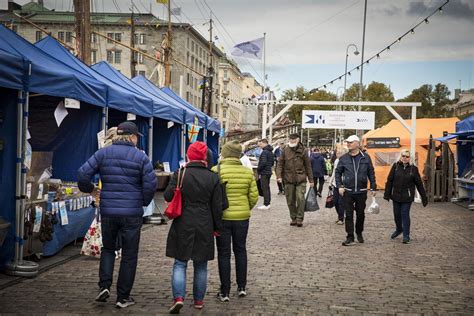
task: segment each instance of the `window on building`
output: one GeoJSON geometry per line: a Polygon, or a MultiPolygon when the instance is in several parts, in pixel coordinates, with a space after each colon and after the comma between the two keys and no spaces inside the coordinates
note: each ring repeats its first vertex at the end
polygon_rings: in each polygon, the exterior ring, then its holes
{"type": "Polygon", "coordinates": [[[194,105],[197,106],[197,98],[198,97],[194,96],[194,105]]]}
{"type": "Polygon", "coordinates": [[[116,64],[121,64],[121,51],[115,51],[114,58],[116,64]]]}
{"type": "Polygon", "coordinates": [[[91,43],[97,43],[97,35],[94,33],[92,33],[91,36],[91,43]]]}
{"type": "MultiPolygon", "coordinates": [[[[110,38],[114,38],[114,34],[112,33],[107,33],[107,37],[110,38]]],[[[107,42],[108,43],[112,43],[114,42],[108,39],[107,42]]]]}
{"type": "Polygon", "coordinates": [[[66,42],[68,43],[72,43],[72,32],[66,32],[66,42]]]}
{"type": "Polygon", "coordinates": [[[190,64],[190,56],[189,52],[187,52],[187,56],[186,63],[189,67],[190,64]]]}
{"type": "Polygon", "coordinates": [[[223,88],[224,91],[227,91],[228,89],[228,84],[226,83],[224,83],[223,88]]]}
{"type": "Polygon", "coordinates": [[[186,46],[189,50],[190,44],[190,39],[188,36],[187,41],[187,46],[186,46]]]}
{"type": "Polygon", "coordinates": [[[92,64],[98,63],[97,62],[97,50],[91,50],[91,60],[92,64]]]}
{"type": "Polygon", "coordinates": [[[192,48],[191,50],[194,54],[195,44],[192,40],[192,47],[191,45],[192,48]]]}
{"type": "Polygon", "coordinates": [[[138,59],[137,59],[139,64],[143,64],[144,62],[144,55],[139,53],[138,55],[138,59]]]}
{"type": "Polygon", "coordinates": [[[64,33],[66,32],[60,31],[58,33],[58,38],[60,41],[64,41],[65,37],[64,39],[64,33]]]}
{"type": "Polygon", "coordinates": [[[107,50],[107,62],[112,64],[113,62],[113,51],[109,50],[107,50]]]}
{"type": "Polygon", "coordinates": [[[190,92],[186,92],[186,101],[188,102],[192,101],[190,99],[191,97],[190,92]]]}
{"type": "Polygon", "coordinates": [[[144,43],[145,45],[145,34],[140,34],[139,39],[139,44],[143,45],[144,43]]]}
{"type": "Polygon", "coordinates": [[[36,41],[38,41],[42,39],[42,31],[36,31],[36,41]]]}
{"type": "Polygon", "coordinates": [[[194,88],[198,90],[199,89],[198,85],[198,81],[196,77],[194,80],[194,88]]]}
{"type": "Polygon", "coordinates": [[[202,104],[201,99],[201,97],[198,97],[198,105],[201,105],[202,104]]]}
{"type": "Polygon", "coordinates": [[[139,76],[140,75],[145,77],[146,75],[146,71],[142,70],[140,70],[139,72],[139,76]]]}
{"type": "Polygon", "coordinates": [[[189,87],[190,83],[190,78],[191,76],[188,72],[187,74],[186,79],[186,83],[189,87]]]}
{"type": "Polygon", "coordinates": [[[228,71],[226,70],[224,70],[224,79],[227,79],[228,77],[228,71]]]}
{"type": "Polygon", "coordinates": [[[122,34],[120,33],[115,33],[114,38],[116,41],[121,42],[122,36],[122,34]]]}

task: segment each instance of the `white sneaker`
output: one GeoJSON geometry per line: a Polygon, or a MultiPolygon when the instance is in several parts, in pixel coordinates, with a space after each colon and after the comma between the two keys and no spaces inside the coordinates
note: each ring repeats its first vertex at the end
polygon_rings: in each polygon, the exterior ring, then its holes
{"type": "Polygon", "coordinates": [[[271,206],[269,205],[267,206],[263,205],[259,207],[256,209],[261,210],[267,210],[271,208],[271,206]]]}

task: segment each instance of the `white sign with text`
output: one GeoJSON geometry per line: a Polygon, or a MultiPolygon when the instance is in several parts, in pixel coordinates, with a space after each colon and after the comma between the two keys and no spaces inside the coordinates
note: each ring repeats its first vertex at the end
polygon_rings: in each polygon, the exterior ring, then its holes
{"type": "Polygon", "coordinates": [[[302,128],[327,129],[346,129],[369,130],[373,130],[375,125],[375,112],[351,111],[335,111],[313,110],[302,110],[302,128]]]}

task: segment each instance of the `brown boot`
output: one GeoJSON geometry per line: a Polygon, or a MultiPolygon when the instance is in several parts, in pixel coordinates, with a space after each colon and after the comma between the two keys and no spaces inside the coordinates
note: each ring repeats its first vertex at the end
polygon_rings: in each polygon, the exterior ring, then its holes
{"type": "Polygon", "coordinates": [[[297,224],[296,220],[292,220],[290,223],[291,226],[296,226],[297,224]]]}
{"type": "Polygon", "coordinates": [[[296,227],[303,227],[303,222],[301,221],[297,221],[296,225],[298,226],[296,227]]]}

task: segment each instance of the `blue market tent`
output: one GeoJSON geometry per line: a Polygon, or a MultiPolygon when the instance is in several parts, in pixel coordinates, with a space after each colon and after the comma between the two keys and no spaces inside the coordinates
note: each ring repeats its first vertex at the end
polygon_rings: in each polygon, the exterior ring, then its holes
{"type": "Polygon", "coordinates": [[[25,89],[31,92],[39,93],[52,96],[73,98],[91,104],[102,107],[106,106],[106,101],[107,89],[106,85],[75,70],[64,63],[56,59],[45,53],[15,33],[4,26],[0,24],[0,50],[23,59],[31,64],[31,75],[25,74],[22,76],[25,89]]]}
{"type": "Polygon", "coordinates": [[[456,151],[458,160],[458,175],[461,176],[467,168],[470,168],[472,160],[474,156],[474,114],[465,119],[456,123],[456,132],[443,137],[437,138],[437,140],[441,141],[446,142],[453,139],[457,139],[456,143],[457,147],[456,151]]]}
{"type": "Polygon", "coordinates": [[[23,78],[27,68],[28,68],[28,63],[21,57],[16,55],[10,54],[4,51],[0,50],[0,69],[1,73],[0,80],[0,87],[3,87],[18,90],[23,90],[23,78]]]}
{"type": "Polygon", "coordinates": [[[154,103],[153,110],[153,116],[164,119],[171,120],[175,122],[183,122],[183,115],[185,115],[184,109],[180,108],[164,99],[152,94],[138,85],[118,71],[105,61],[102,61],[92,66],[93,69],[117,83],[119,85],[129,90],[135,91],[139,94],[148,98],[152,99],[154,103]]]}
{"type": "MultiPolygon", "coordinates": [[[[67,64],[76,70],[103,83],[108,86],[107,105],[111,108],[116,109],[127,113],[131,113],[145,117],[152,117],[153,103],[150,98],[144,97],[134,91],[122,86],[118,84],[89,67],[72,54],[57,41],[49,36],[39,41],[34,45],[48,54],[61,61],[67,64]]],[[[166,119],[173,119],[171,115],[166,119]]]]}

